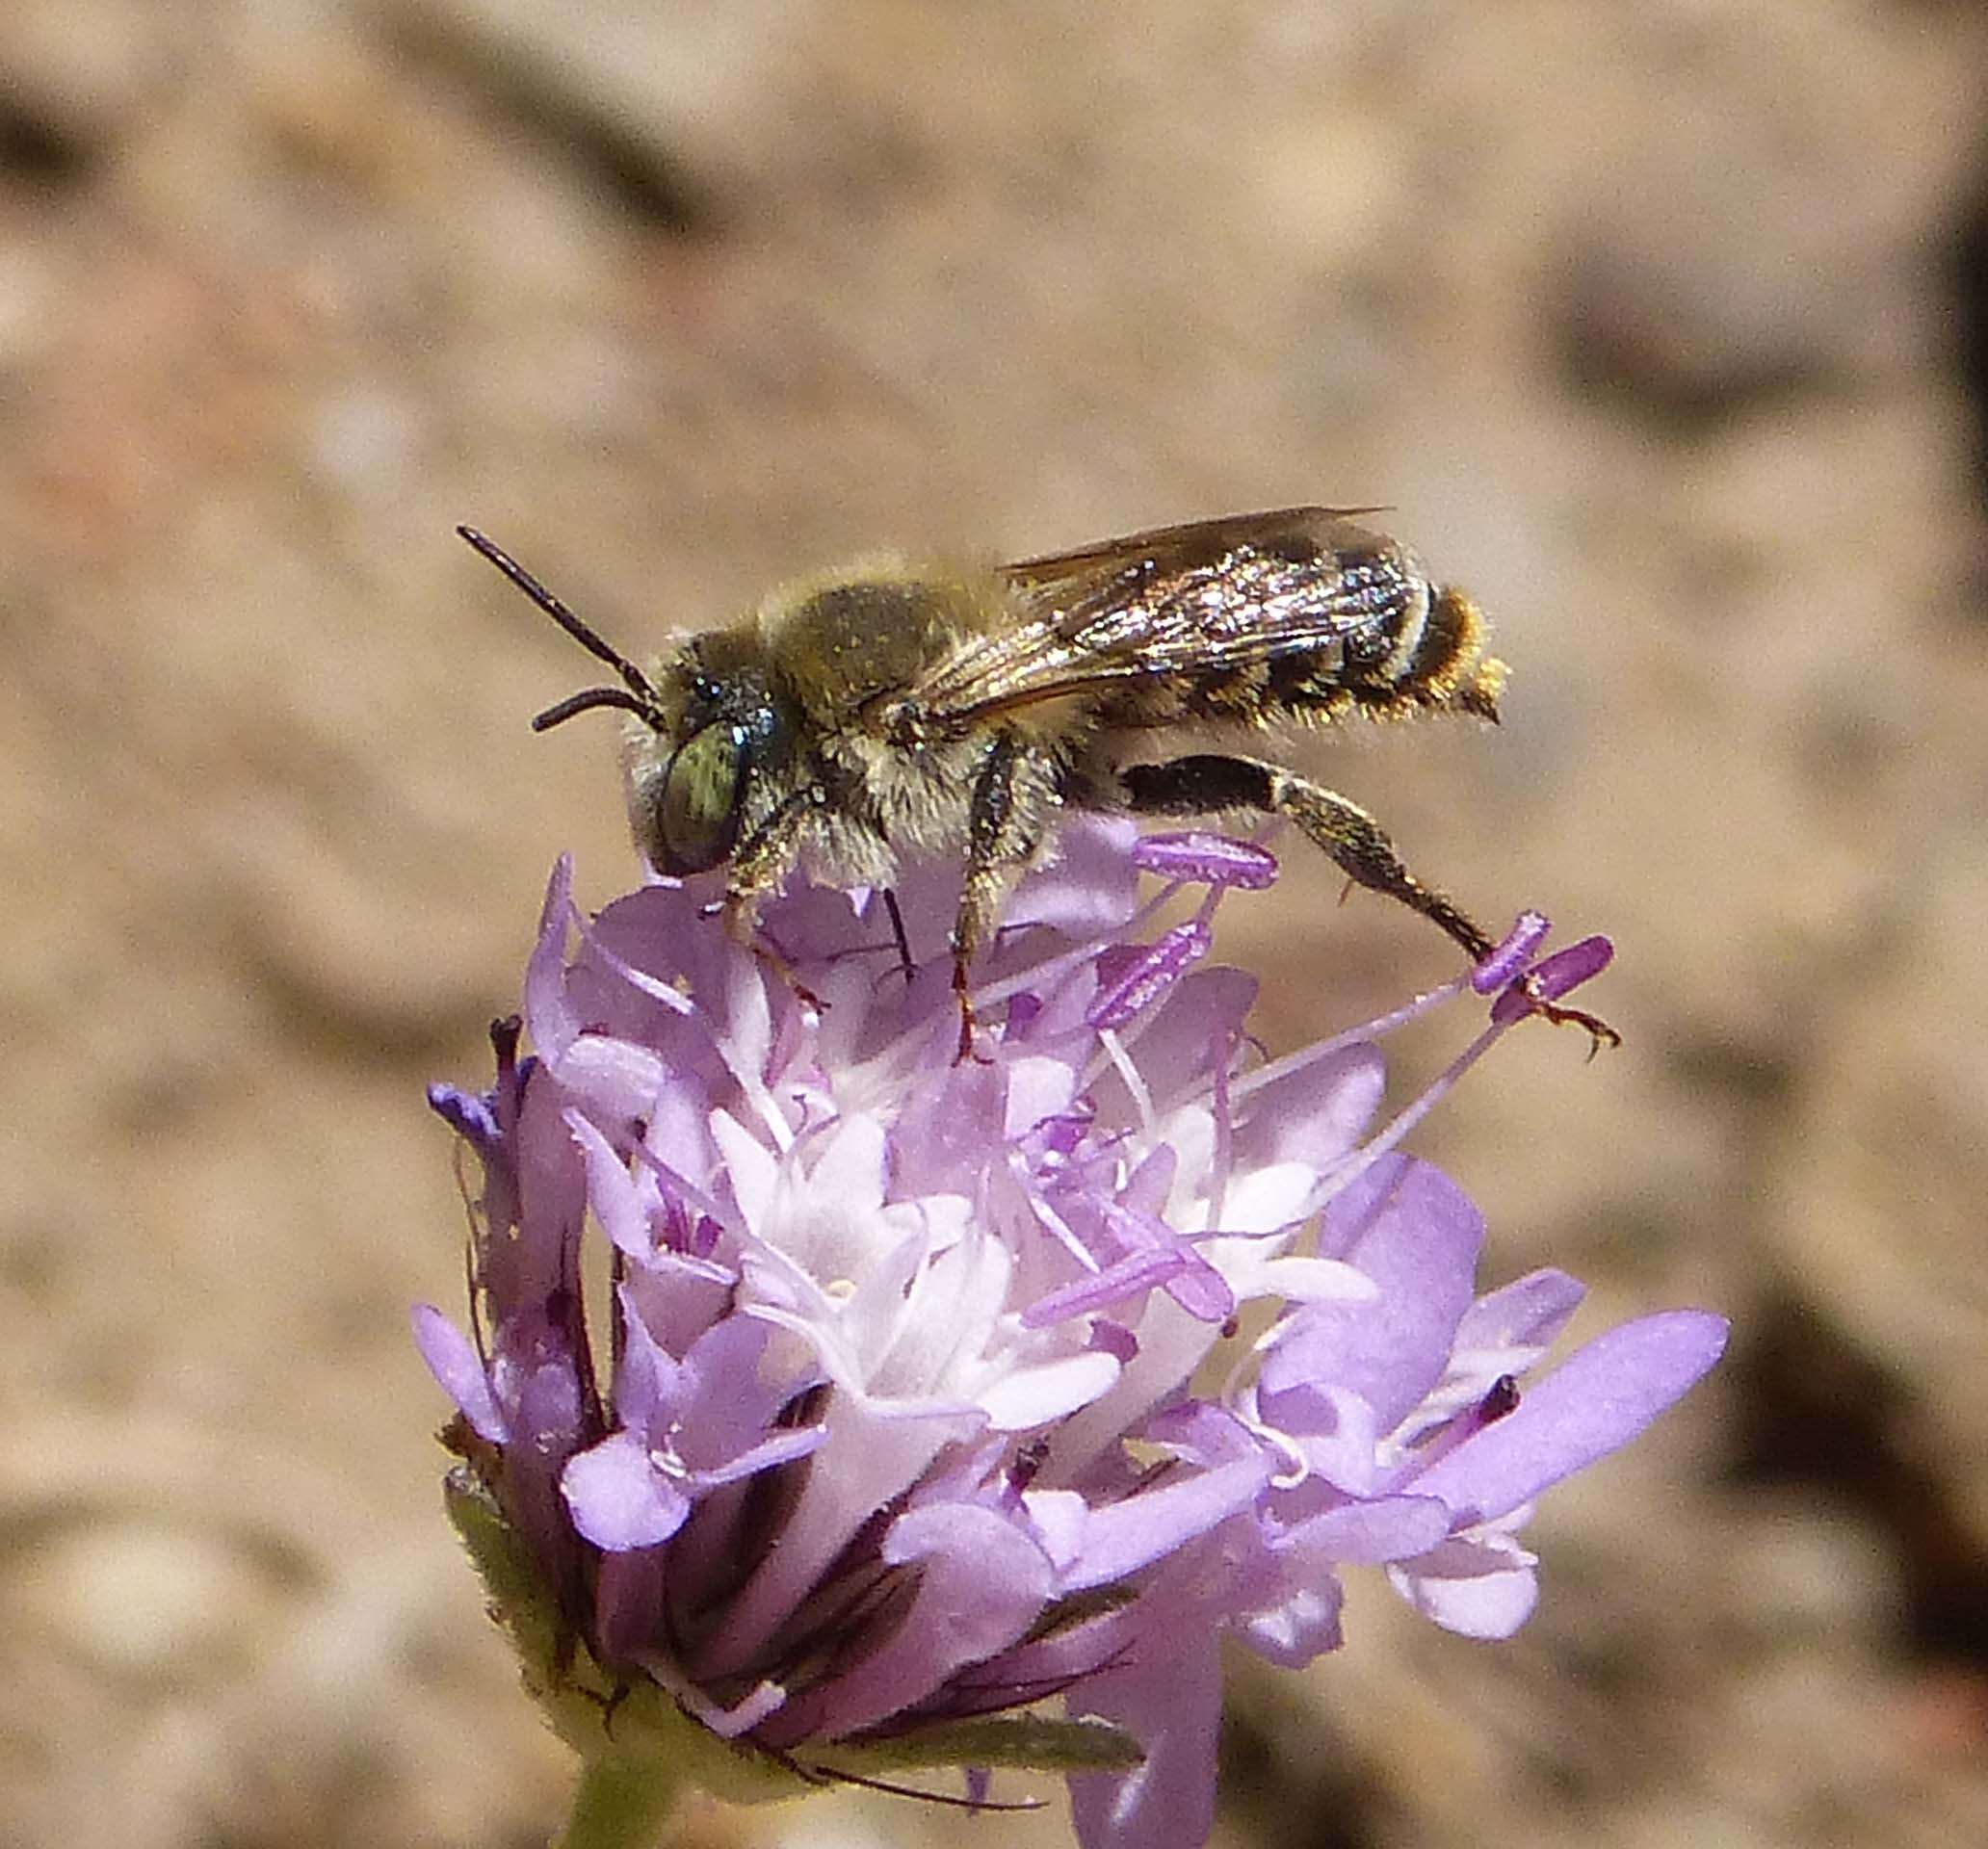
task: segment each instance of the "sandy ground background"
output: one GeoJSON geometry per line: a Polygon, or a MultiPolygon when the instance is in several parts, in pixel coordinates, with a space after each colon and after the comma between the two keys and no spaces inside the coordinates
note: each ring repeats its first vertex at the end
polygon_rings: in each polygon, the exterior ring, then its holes
{"type": "MultiPolygon", "coordinates": [[[[405,1333],[409,1300],[459,1301],[459,1203],[424,1081],[483,1076],[484,1023],[511,1003],[546,867],[569,846],[595,903],[633,881],[604,723],[531,739],[527,715],[578,684],[581,658],[450,535],[482,523],[630,645],[723,615],[779,575],[892,538],[1027,553],[1173,518],[1311,499],[1372,504],[1493,610],[1515,674],[1506,725],[1317,746],[1315,767],[1385,816],[1414,860],[1489,917],[1533,902],[1623,947],[1596,999],[1629,1045],[1586,1065],[1578,1034],[1517,1034],[1420,1139],[1486,1206],[1498,1278],[1554,1260],[1596,1284],[1586,1321],[1694,1301],[1736,1318],[1733,1361],[1643,1445],[1546,1505],[1544,1607],[1507,1647],[1443,1636],[1370,1591],[1347,1650],[1301,1678],[1237,1673],[1220,1841],[1239,1845],[1926,1845],[1988,1840],[1988,1081],[1987,12],[1958,0],[1086,5],[459,0],[8,0],[0,9],[0,1843],[69,1849],[541,1843],[571,1773],[521,1697],[437,1508],[439,1400],[405,1333]]],[[[1451,974],[1441,940],[1396,908],[1299,877],[1227,909],[1234,958],[1277,951],[1264,1030],[1283,1048],[1451,974]]],[[[856,1796],[694,1821],[695,1844],[937,1842],[955,1815],[856,1796]]],[[[986,1843],[1059,1841],[1055,1810],[978,1825],[986,1843]]]]}

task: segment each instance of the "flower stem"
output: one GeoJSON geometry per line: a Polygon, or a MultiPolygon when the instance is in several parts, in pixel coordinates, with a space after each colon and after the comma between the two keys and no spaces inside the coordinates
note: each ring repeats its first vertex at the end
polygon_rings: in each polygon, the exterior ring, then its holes
{"type": "Polygon", "coordinates": [[[668,1762],[660,1757],[640,1758],[606,1755],[587,1760],[568,1820],[551,1849],[659,1849],[667,1822],[682,1785],[668,1762]]]}

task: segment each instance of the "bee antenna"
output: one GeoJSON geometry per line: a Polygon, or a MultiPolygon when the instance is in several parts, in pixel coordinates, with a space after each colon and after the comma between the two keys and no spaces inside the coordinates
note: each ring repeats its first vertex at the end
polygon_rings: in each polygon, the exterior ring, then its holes
{"type": "Polygon", "coordinates": [[[615,708],[633,712],[654,725],[657,717],[655,709],[636,694],[618,688],[603,687],[580,691],[558,702],[536,716],[531,722],[534,732],[543,732],[582,713],[599,708],[615,708]]]}
{"type": "Polygon", "coordinates": [[[535,729],[541,730],[592,706],[619,705],[653,718],[660,704],[656,689],[641,669],[612,646],[598,633],[507,553],[477,529],[458,524],[458,534],[587,650],[615,670],[630,691],[626,699],[615,690],[595,690],[562,702],[535,720],[535,729]]]}

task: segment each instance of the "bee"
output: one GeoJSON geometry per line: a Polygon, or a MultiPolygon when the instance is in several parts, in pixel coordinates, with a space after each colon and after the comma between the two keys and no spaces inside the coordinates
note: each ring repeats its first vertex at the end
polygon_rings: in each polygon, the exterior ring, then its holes
{"type": "Polygon", "coordinates": [[[619,684],[584,689],[536,716],[537,732],[601,707],[625,711],[628,800],[636,844],[661,873],[683,876],[726,868],[725,921],[738,940],[753,945],[759,906],[798,866],[831,883],[889,888],[901,855],[963,853],[965,870],[951,947],[963,1059],[975,1033],[968,974],[1017,879],[1050,851],[1059,816],[1073,809],[1176,818],[1233,813],[1288,819],[1354,883],[1394,898],[1445,931],[1475,966],[1494,951],[1494,938],[1443,893],[1411,874],[1377,820],[1352,801],[1266,757],[1202,750],[1164,754],[1177,729],[1245,731],[1450,712],[1495,722],[1507,668],[1483,653],[1486,621],[1469,595],[1432,581],[1411,550],[1335,508],[1301,507],[1169,526],[979,571],[883,555],[777,589],[737,623],[683,637],[648,670],[634,664],[491,540],[468,526],[459,534],[615,674],[619,684]]]}

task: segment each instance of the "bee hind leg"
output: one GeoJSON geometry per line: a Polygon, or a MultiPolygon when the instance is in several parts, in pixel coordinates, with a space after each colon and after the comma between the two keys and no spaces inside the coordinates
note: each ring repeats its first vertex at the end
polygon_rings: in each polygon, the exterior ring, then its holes
{"type": "Polygon", "coordinates": [[[1495,949],[1494,940],[1441,892],[1424,885],[1405,867],[1384,830],[1364,809],[1324,787],[1268,762],[1226,754],[1193,754],[1159,764],[1124,767],[1118,773],[1127,806],[1138,815],[1187,817],[1227,810],[1244,810],[1289,819],[1356,884],[1393,898],[1433,922],[1478,964],[1495,949]]]}

